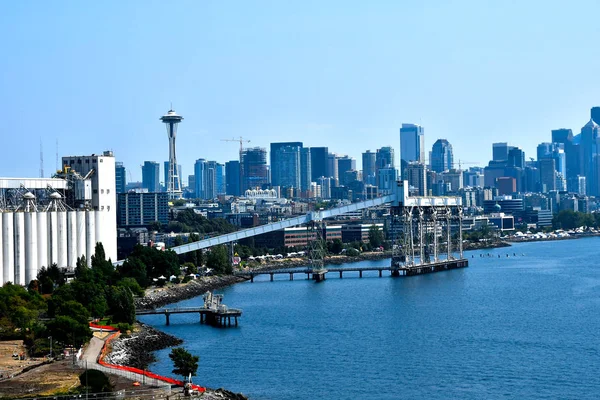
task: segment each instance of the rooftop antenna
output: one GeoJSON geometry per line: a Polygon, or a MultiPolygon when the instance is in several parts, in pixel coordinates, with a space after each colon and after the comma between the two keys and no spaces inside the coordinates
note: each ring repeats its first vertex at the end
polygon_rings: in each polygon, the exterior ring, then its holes
{"type": "Polygon", "coordinates": [[[43,151],[43,147],[42,140],[40,137],[40,178],[43,178],[44,176],[44,168],[43,151]]]}
{"type": "Polygon", "coordinates": [[[56,139],[56,163],[55,167],[56,171],[59,171],[59,160],[58,143],[58,139],[56,139]]]}

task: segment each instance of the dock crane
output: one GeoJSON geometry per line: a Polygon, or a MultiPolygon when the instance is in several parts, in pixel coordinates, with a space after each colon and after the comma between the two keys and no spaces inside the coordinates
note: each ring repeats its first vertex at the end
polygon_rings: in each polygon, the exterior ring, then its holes
{"type": "Polygon", "coordinates": [[[221,139],[221,141],[232,142],[239,142],[240,146],[240,154],[242,153],[243,149],[243,143],[250,143],[250,140],[246,140],[242,137],[240,136],[239,138],[225,139],[221,139]]]}

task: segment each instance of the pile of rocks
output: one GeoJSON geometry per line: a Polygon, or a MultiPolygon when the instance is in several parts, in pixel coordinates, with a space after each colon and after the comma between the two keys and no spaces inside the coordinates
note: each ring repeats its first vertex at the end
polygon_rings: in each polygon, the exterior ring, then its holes
{"type": "Polygon", "coordinates": [[[128,366],[140,369],[144,369],[151,363],[155,361],[154,351],[181,344],[182,340],[153,328],[147,325],[139,323],[133,333],[129,336],[122,336],[116,339],[111,342],[111,352],[105,357],[105,361],[112,364],[119,365],[128,366]]]}

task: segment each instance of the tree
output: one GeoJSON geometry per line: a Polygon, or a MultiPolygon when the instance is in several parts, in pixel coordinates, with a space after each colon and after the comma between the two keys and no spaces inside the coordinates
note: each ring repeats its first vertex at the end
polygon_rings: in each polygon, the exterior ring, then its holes
{"type": "Polygon", "coordinates": [[[93,369],[89,369],[82,373],[79,377],[80,384],[84,387],[87,387],[90,392],[95,393],[111,392],[113,388],[108,377],[102,372],[98,370],[93,369]]]}
{"type": "Polygon", "coordinates": [[[174,366],[173,373],[184,377],[184,381],[188,376],[195,376],[198,368],[199,356],[194,356],[183,348],[173,348],[169,356],[172,361],[174,366]]]}
{"type": "Polygon", "coordinates": [[[373,248],[377,248],[382,246],[384,242],[384,237],[383,233],[379,228],[378,226],[374,225],[372,225],[369,229],[369,242],[372,247],[373,248]]]}
{"type": "Polygon", "coordinates": [[[333,254],[340,254],[343,248],[343,244],[341,240],[339,239],[335,239],[331,242],[327,242],[328,251],[333,254]]]}
{"type": "Polygon", "coordinates": [[[92,333],[87,323],[82,323],[68,316],[62,315],[58,316],[47,324],[47,331],[50,336],[52,336],[55,341],[64,345],[72,345],[76,347],[79,347],[86,342],[92,337],[92,333]]]}
{"type": "Polygon", "coordinates": [[[221,245],[212,247],[207,257],[207,267],[213,268],[216,274],[231,274],[233,270],[231,264],[226,246],[221,245]]]}
{"type": "Polygon", "coordinates": [[[112,286],[107,288],[107,295],[109,310],[113,317],[113,322],[124,322],[129,324],[133,324],[135,320],[135,308],[131,291],[128,288],[120,286],[112,286]]]}
{"type": "Polygon", "coordinates": [[[118,273],[121,277],[126,278],[131,278],[135,279],[140,286],[144,288],[148,286],[149,282],[147,274],[147,268],[145,264],[139,258],[133,257],[128,257],[124,262],[118,269],[118,273]]]}
{"type": "Polygon", "coordinates": [[[98,242],[95,247],[95,253],[91,257],[91,267],[94,277],[96,281],[105,284],[112,284],[113,276],[115,272],[114,268],[111,262],[106,260],[105,252],[102,243],[98,242]]]}

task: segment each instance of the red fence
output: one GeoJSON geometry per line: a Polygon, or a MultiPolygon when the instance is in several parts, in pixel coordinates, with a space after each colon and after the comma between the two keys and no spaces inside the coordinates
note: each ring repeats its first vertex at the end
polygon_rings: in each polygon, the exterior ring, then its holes
{"type": "MultiPolygon", "coordinates": [[[[108,349],[108,345],[112,339],[114,339],[120,332],[115,332],[106,339],[100,355],[98,361],[99,364],[106,367],[123,371],[126,371],[142,375],[152,379],[156,379],[167,383],[180,386],[184,386],[184,383],[182,381],[171,378],[158,375],[153,373],[149,371],[141,370],[136,368],[111,364],[105,362],[104,358],[108,349]]],[[[198,385],[192,384],[192,389],[196,390],[200,392],[204,392],[207,390],[205,388],[198,385]]],[[[115,329],[111,327],[99,326],[95,327],[102,328],[109,328],[115,331],[115,329]]],[[[89,325],[92,327],[92,324],[89,325]]]]}

